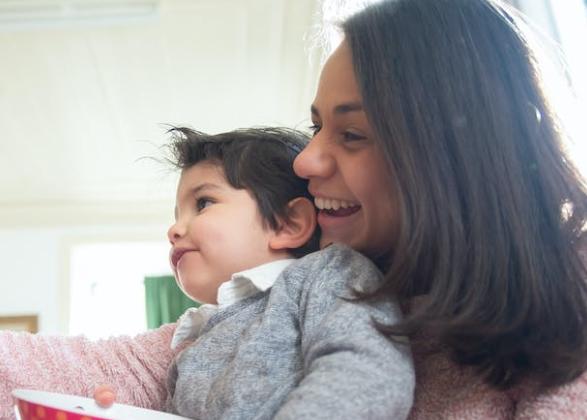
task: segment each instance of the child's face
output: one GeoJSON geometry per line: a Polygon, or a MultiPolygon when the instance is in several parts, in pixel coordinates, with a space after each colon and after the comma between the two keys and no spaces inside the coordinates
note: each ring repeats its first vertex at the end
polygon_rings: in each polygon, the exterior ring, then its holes
{"type": "Polygon", "coordinates": [[[197,301],[207,303],[216,303],[218,287],[230,278],[232,274],[278,259],[283,258],[283,254],[272,251],[269,246],[269,240],[275,232],[264,226],[256,202],[247,190],[233,188],[226,180],[221,166],[205,160],[183,171],[178,186],[176,201],[176,221],[169,229],[168,236],[172,246],[170,253],[170,262],[176,278],[184,293],[197,301]]]}

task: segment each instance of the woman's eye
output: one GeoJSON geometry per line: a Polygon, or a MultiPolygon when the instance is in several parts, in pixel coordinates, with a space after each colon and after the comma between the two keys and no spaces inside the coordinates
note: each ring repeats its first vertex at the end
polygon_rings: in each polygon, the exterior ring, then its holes
{"type": "Polygon", "coordinates": [[[210,199],[206,197],[201,197],[203,198],[198,198],[196,201],[196,207],[198,211],[201,211],[212,204],[213,204],[213,201],[210,199]]]}
{"type": "Polygon", "coordinates": [[[314,136],[319,132],[321,128],[318,124],[315,123],[308,127],[313,137],[314,136]]]}
{"type": "Polygon", "coordinates": [[[363,140],[367,137],[363,135],[352,131],[347,131],[342,132],[342,136],[345,142],[346,141],[350,141],[348,142],[363,140]]]}

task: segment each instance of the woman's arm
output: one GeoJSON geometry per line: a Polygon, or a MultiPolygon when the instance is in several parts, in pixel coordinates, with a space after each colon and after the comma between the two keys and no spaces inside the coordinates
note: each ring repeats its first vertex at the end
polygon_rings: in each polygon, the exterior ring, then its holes
{"type": "Polygon", "coordinates": [[[91,397],[98,385],[107,384],[117,391],[117,402],[155,409],[162,409],[166,399],[166,382],[167,370],[175,353],[170,348],[170,342],[176,324],[169,324],[154,330],[132,337],[125,336],[93,341],[83,337],[48,336],[0,331],[0,419],[12,418],[13,412],[12,390],[18,388],[26,388],[91,397]]]}

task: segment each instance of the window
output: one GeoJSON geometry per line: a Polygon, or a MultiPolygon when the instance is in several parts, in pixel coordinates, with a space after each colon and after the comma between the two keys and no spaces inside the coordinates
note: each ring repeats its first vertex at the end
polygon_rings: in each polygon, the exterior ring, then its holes
{"type": "Polygon", "coordinates": [[[557,29],[557,36],[565,56],[567,78],[571,81],[574,98],[568,110],[569,127],[574,138],[573,151],[575,160],[586,177],[587,175],[587,131],[585,127],[585,116],[587,112],[587,56],[585,52],[585,40],[587,40],[587,3],[583,0],[575,0],[555,1],[551,0],[552,15],[557,29]]]}
{"type": "Polygon", "coordinates": [[[83,334],[93,339],[123,334],[136,334],[146,330],[145,294],[143,282],[145,275],[170,274],[168,259],[169,244],[165,242],[107,242],[74,245],[71,249],[70,260],[70,302],[69,333],[74,335],[83,334]]]}
{"type": "Polygon", "coordinates": [[[553,101],[556,111],[562,118],[565,126],[571,134],[572,142],[569,147],[574,160],[587,177],[587,132],[585,128],[585,116],[587,112],[587,58],[584,45],[587,38],[587,0],[507,0],[521,10],[528,18],[531,25],[536,33],[538,46],[548,55],[544,64],[555,64],[550,68],[546,68],[546,81],[549,88],[549,96],[553,101]]]}

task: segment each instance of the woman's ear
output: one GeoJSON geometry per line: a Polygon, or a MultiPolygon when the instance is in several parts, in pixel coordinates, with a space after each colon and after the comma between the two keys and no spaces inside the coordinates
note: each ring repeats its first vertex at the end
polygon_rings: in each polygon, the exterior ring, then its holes
{"type": "Polygon", "coordinates": [[[287,219],[279,219],[279,227],[275,231],[273,236],[269,241],[269,246],[273,251],[299,248],[309,241],[316,227],[316,211],[314,205],[308,198],[303,197],[299,197],[290,201],[287,206],[287,219]]]}

